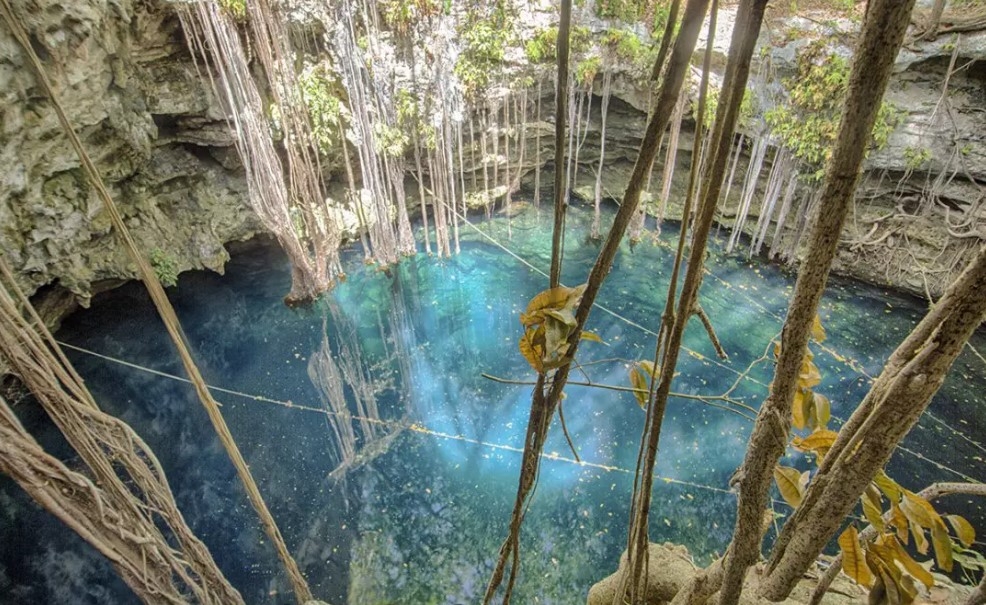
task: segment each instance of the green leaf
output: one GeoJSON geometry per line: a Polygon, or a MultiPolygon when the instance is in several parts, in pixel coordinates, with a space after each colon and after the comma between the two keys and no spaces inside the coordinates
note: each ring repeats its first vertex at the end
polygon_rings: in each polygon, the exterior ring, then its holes
{"type": "Polygon", "coordinates": [[[796,469],[779,465],[775,467],[773,474],[775,481],[784,500],[792,507],[797,508],[803,499],[804,489],[801,484],[801,473],[796,469]]]}
{"type": "Polygon", "coordinates": [[[870,586],[872,582],[872,575],[859,544],[857,530],[851,525],[839,536],[838,541],[842,555],[842,570],[853,580],[858,584],[864,586],[870,586]]]}
{"type": "Polygon", "coordinates": [[[970,548],[975,540],[975,531],[973,527],[963,516],[954,515],[945,515],[944,517],[954,529],[955,533],[959,540],[966,548],[970,548]]]}

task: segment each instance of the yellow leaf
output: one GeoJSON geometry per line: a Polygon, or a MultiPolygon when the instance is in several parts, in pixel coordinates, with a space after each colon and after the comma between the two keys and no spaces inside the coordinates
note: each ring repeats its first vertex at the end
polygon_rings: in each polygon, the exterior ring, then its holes
{"type": "Polygon", "coordinates": [[[908,518],[911,535],[915,538],[915,547],[920,554],[927,554],[929,546],[927,539],[924,532],[924,527],[908,518]]]}
{"type": "Polygon", "coordinates": [[[934,553],[936,562],[940,568],[947,572],[951,571],[953,566],[952,549],[952,541],[948,534],[944,524],[940,523],[931,527],[932,543],[934,547],[934,553]]]}
{"type": "Polygon", "coordinates": [[[842,554],[842,568],[845,573],[858,584],[869,587],[872,582],[872,575],[859,544],[857,532],[854,526],[850,526],[839,536],[838,541],[842,554]]]}
{"type": "Polygon", "coordinates": [[[807,354],[803,361],[801,371],[799,377],[799,385],[805,388],[811,388],[818,385],[821,380],[821,376],[817,367],[810,359],[810,358],[807,354]]]}
{"type": "Polygon", "coordinates": [[[902,511],[912,523],[916,523],[924,527],[931,528],[943,524],[941,519],[934,507],[925,499],[906,489],[902,490],[903,496],[900,505],[902,511]]]}
{"type": "Polygon", "coordinates": [[[581,339],[596,342],[603,344],[606,344],[599,335],[591,331],[583,330],[581,333],[581,339]]]}
{"type": "Polygon", "coordinates": [[[780,342],[775,341],[773,344],[773,354],[775,358],[779,358],[781,351],[781,346],[780,342]]]}
{"type": "Polygon", "coordinates": [[[901,495],[901,487],[882,470],[877,473],[877,474],[873,482],[887,497],[891,503],[895,504],[900,501],[901,495]]]}
{"type": "Polygon", "coordinates": [[[792,440],[792,445],[801,452],[825,453],[831,448],[838,435],[836,432],[829,430],[821,429],[823,430],[816,430],[807,437],[803,439],[796,437],[792,440]]]}
{"type": "Polygon", "coordinates": [[[531,299],[526,309],[520,316],[521,323],[527,327],[543,322],[546,310],[574,309],[588,284],[583,284],[573,288],[561,286],[544,290],[531,299]]]}
{"type": "Polygon", "coordinates": [[[819,316],[818,317],[817,313],[813,319],[813,323],[811,329],[811,337],[816,341],[820,343],[826,339],[826,335],[819,316]]]}
{"type": "Polygon", "coordinates": [[[826,428],[831,416],[831,407],[829,399],[823,395],[813,392],[812,397],[813,397],[812,416],[815,426],[822,429],[826,428]]]}
{"type": "Polygon", "coordinates": [[[527,329],[521,337],[518,345],[521,353],[535,371],[542,373],[544,372],[543,357],[543,347],[535,343],[535,335],[541,329],[527,329]]]}
{"type": "Polygon", "coordinates": [[[861,498],[862,507],[864,515],[868,522],[880,531],[882,532],[885,528],[885,524],[882,518],[881,510],[878,504],[874,504],[872,500],[864,494],[861,498]]]}
{"type": "Polygon", "coordinates": [[[801,503],[803,496],[803,489],[800,483],[801,473],[794,468],[777,465],[773,472],[775,481],[784,500],[792,507],[797,508],[801,503]]]}
{"type": "Polygon", "coordinates": [[[908,544],[909,539],[908,528],[909,526],[907,518],[896,504],[891,504],[891,523],[896,529],[898,539],[904,544],[908,544]]]}
{"type": "Polygon", "coordinates": [[[637,365],[647,372],[650,377],[655,379],[659,376],[660,372],[660,368],[658,367],[656,368],[653,361],[647,360],[641,360],[637,362],[637,365]]]}
{"type": "Polygon", "coordinates": [[[794,398],[792,402],[792,423],[795,429],[801,430],[807,427],[807,403],[811,396],[811,392],[805,389],[799,388],[795,392],[794,398]]]}
{"type": "Polygon", "coordinates": [[[975,531],[971,524],[963,517],[956,515],[946,515],[945,517],[954,529],[955,533],[959,540],[966,548],[970,548],[975,540],[975,531]]]}
{"type": "Polygon", "coordinates": [[[900,544],[892,535],[886,535],[884,541],[887,546],[891,548],[894,558],[901,563],[906,571],[917,579],[929,589],[934,585],[934,579],[930,572],[912,558],[900,544]]]}
{"type": "Polygon", "coordinates": [[[648,392],[649,388],[648,382],[644,374],[641,370],[638,363],[634,363],[629,370],[629,375],[631,386],[635,389],[634,394],[640,408],[646,408],[649,396],[648,392]]]}

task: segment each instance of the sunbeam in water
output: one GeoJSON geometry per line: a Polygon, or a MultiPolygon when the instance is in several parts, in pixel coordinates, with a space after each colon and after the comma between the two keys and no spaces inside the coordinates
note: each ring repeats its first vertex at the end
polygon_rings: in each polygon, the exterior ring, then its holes
{"type": "MultiPolygon", "coordinates": [[[[334,603],[476,603],[486,585],[513,504],[532,387],[494,381],[482,374],[522,383],[535,377],[517,349],[520,310],[543,288],[550,249],[550,214],[531,207],[518,217],[499,217],[463,229],[462,255],[445,261],[418,255],[385,272],[363,265],[358,249],[346,251],[348,280],[312,309],[291,310],[280,302],[290,283],[288,264],[272,244],[251,245],[235,254],[225,274],[187,273],[170,293],[207,381],[219,388],[216,397],[282,531],[317,596],[334,603]]],[[[140,286],[132,284],[98,297],[91,308],[69,317],[58,335],[102,407],[133,425],[160,457],[183,513],[248,603],[290,603],[288,583],[190,386],[169,376],[182,374],[165,332],[140,286]]],[[[772,373],[770,357],[746,369],[765,354],[778,333],[793,281],[774,266],[713,252],[700,298],[730,356],[719,361],[699,323],[689,326],[673,390],[686,395],[715,396],[730,390],[731,401],[673,398],[664,421],[650,539],[685,543],[702,564],[724,549],[731,533],[735,504],[727,480],[740,463],[751,426],[746,406],[759,407],[772,373]]],[[[514,597],[521,603],[582,603],[589,585],[612,572],[626,539],[629,497],[644,414],[630,393],[571,385],[562,411],[582,464],[576,463],[556,420],[522,537],[522,575],[514,597]]],[[[34,505],[8,479],[1,479],[0,602],[129,603],[135,599],[98,555],[34,505]]],[[[606,344],[584,342],[571,380],[626,387],[628,364],[651,357],[667,284],[674,230],[666,226],[660,239],[621,249],[589,324],[606,344]]],[[[820,310],[829,340],[812,346],[824,380],[817,390],[831,399],[836,418],[847,418],[886,358],[922,314],[919,301],[844,280],[833,280],[820,310]]],[[[919,489],[934,481],[985,480],[981,436],[986,434],[986,364],[969,351],[961,356],[931,408],[891,461],[889,473],[908,488],[919,489]]],[[[574,208],[569,216],[563,281],[571,285],[584,281],[598,248],[585,240],[589,215],[574,208]]],[[[28,404],[17,406],[27,426],[52,451],[74,464],[71,453],[41,412],[28,404]]],[[[978,528],[986,527],[982,504],[951,497],[941,507],[965,515],[978,528]]],[[[793,453],[784,463],[808,470],[810,463],[793,453]]],[[[971,345],[986,351],[986,338],[979,332],[971,345]]]]}

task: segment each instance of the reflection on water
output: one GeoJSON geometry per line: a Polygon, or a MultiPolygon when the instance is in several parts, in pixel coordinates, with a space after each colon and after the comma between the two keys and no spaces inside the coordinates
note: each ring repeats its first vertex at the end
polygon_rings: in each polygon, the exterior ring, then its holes
{"type": "MultiPolygon", "coordinates": [[[[478,602],[504,534],[514,495],[531,387],[487,381],[482,372],[518,381],[534,378],[517,350],[518,314],[547,280],[470,228],[464,228],[463,254],[453,259],[411,258],[389,272],[362,267],[358,250],[348,252],[348,281],[312,309],[290,310],[280,302],[289,285],[288,265],[273,246],[257,246],[235,255],[225,277],[202,273],[184,275],[172,297],[208,382],[228,390],[215,394],[288,543],[320,598],[356,605],[478,602]]],[[[518,603],[581,603],[590,584],[611,572],[625,540],[629,499],[643,414],[630,394],[570,385],[564,407],[567,425],[585,465],[575,464],[558,427],[552,431],[534,502],[525,521],[518,603]]],[[[187,520],[212,550],[220,566],[251,603],[289,603],[288,585],[191,388],[185,383],[72,350],[70,355],[103,407],[132,424],[159,455],[187,520]]],[[[724,549],[732,527],[735,498],[725,487],[741,459],[751,422],[737,413],[679,397],[670,403],[662,436],[651,538],[685,543],[703,562],[724,549]]],[[[713,253],[701,298],[731,358],[718,361],[698,321],[688,328],[675,391],[714,396],[734,386],[733,398],[758,406],[773,368],[765,360],[740,379],[739,373],[765,353],[780,327],[792,281],[773,267],[713,253]]],[[[134,601],[106,564],[4,480],[0,485],[0,540],[7,545],[0,559],[0,602],[125,603],[134,601]]],[[[607,344],[584,343],[575,380],[626,386],[627,363],[650,356],[664,295],[673,234],[665,227],[664,240],[622,249],[590,324],[607,344]]],[[[885,358],[921,314],[917,302],[856,284],[836,281],[823,302],[822,317],[830,338],[815,354],[835,417],[846,418],[885,358]]],[[[965,353],[931,409],[891,463],[891,474],[914,489],[936,480],[985,479],[980,435],[986,434],[986,365],[965,353]]],[[[110,293],[66,322],[59,338],[77,346],[169,374],[181,373],[165,333],[141,289],[133,284],[110,293]]],[[[511,220],[512,240],[507,238],[505,218],[484,222],[479,227],[537,268],[548,267],[550,217],[532,210],[511,220]]],[[[584,242],[587,216],[576,212],[569,217],[564,282],[582,282],[597,250],[584,242]]],[[[45,418],[28,406],[20,406],[26,422],[48,448],[71,457],[45,418]]],[[[980,505],[956,499],[947,504],[981,528],[986,524],[980,505]]],[[[794,456],[784,463],[809,469],[807,462],[794,456]]],[[[986,351],[981,333],[974,344],[986,351]]]]}

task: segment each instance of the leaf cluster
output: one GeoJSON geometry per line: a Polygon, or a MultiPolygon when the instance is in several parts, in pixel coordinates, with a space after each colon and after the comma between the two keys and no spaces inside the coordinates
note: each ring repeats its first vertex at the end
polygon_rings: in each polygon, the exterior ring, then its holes
{"type": "MultiPolygon", "coordinates": [[[[525,43],[525,54],[528,61],[533,64],[553,63],[557,58],[557,40],[559,31],[557,26],[550,26],[536,31],[531,39],[525,43]]],[[[579,54],[588,50],[591,46],[592,38],[590,30],[584,26],[573,26],[570,30],[570,36],[569,41],[571,54],[579,54]]]]}
{"type": "MultiPolygon", "coordinates": [[[[520,316],[520,322],[526,329],[519,342],[519,350],[534,370],[541,374],[562,366],[570,360],[568,356],[569,347],[568,340],[576,326],[575,311],[587,286],[583,284],[573,288],[560,286],[543,291],[534,297],[520,316]]],[[[585,333],[581,337],[595,340],[600,340],[595,334],[585,333]]]]}
{"type": "Polygon", "coordinates": [[[177,258],[174,255],[159,248],[152,248],[148,254],[148,259],[158,279],[164,287],[176,286],[179,271],[177,258]]]}
{"type": "Polygon", "coordinates": [[[418,24],[442,12],[443,8],[437,0],[383,0],[378,4],[385,25],[398,34],[406,35],[418,24]]]}
{"type": "MultiPolygon", "coordinates": [[[[863,544],[855,527],[850,525],[838,538],[843,558],[843,571],[861,585],[872,588],[871,595],[884,596],[889,603],[907,605],[917,597],[916,580],[929,588],[934,585],[933,577],[924,564],[916,562],[906,550],[912,537],[918,554],[925,555],[933,546],[935,562],[946,572],[952,570],[954,545],[948,529],[947,521],[959,542],[969,547],[975,539],[975,532],[967,520],[957,515],[940,515],[925,498],[904,488],[881,470],[860,498],[863,516],[878,532],[877,539],[863,544]],[[884,498],[890,506],[884,509],[884,498]]],[[[829,400],[811,391],[820,381],[820,374],[810,351],[806,351],[798,381],[798,390],[792,408],[792,425],[799,430],[812,430],[806,437],[795,436],[790,443],[796,450],[813,455],[819,465],[839,436],[827,428],[830,412],[829,400]]],[[[810,472],[777,465],[774,471],[774,478],[783,499],[795,509],[801,504],[810,480],[810,472]]],[[[818,343],[825,339],[824,330],[817,315],[812,326],[812,338],[818,343]]],[[[779,345],[775,345],[775,354],[779,352],[779,345]]]]}
{"type": "Polygon", "coordinates": [[[650,3],[646,0],[595,0],[595,12],[598,17],[604,19],[614,19],[629,23],[635,23],[641,21],[645,16],[650,3]]]}
{"type": "Polygon", "coordinates": [[[246,0],[219,0],[220,7],[230,16],[235,20],[241,22],[247,20],[246,0]]]}
{"type": "Polygon", "coordinates": [[[509,36],[509,28],[499,27],[492,20],[476,20],[462,32],[463,47],[454,69],[465,89],[467,96],[474,97],[487,88],[493,74],[503,63],[506,43],[509,36]]]}
{"type": "MultiPolygon", "coordinates": [[[[809,44],[798,53],[796,75],[783,81],[789,95],[786,101],[765,112],[765,119],[772,132],[793,154],[807,165],[815,169],[812,179],[817,181],[824,175],[824,165],[830,157],[838,132],[844,100],[848,90],[850,67],[848,60],[836,54],[827,51],[824,41],[820,40],[809,44]]],[[[884,102],[881,106],[873,132],[872,144],[878,148],[884,146],[897,123],[896,110],[888,103],[884,102]]]]}
{"type": "Polygon", "coordinates": [[[310,117],[313,138],[320,152],[325,154],[336,148],[340,142],[340,135],[343,118],[343,104],[339,96],[339,89],[337,81],[329,69],[324,66],[319,66],[314,69],[302,73],[299,80],[299,84],[304,102],[310,117]]]}

